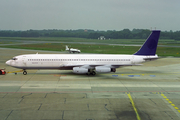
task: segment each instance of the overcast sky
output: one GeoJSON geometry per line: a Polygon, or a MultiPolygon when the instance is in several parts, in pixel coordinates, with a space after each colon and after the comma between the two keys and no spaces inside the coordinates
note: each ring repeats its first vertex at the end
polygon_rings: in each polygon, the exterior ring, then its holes
{"type": "Polygon", "coordinates": [[[133,28],[142,29],[151,29],[151,27],[164,31],[174,30],[172,31],[180,30],[180,0],[0,0],[0,30],[27,30],[31,29],[35,30],[50,29],[61,29],[65,30],[74,29],[72,30],[81,29],[106,30],[122,30],[125,28],[132,30],[133,28]]]}

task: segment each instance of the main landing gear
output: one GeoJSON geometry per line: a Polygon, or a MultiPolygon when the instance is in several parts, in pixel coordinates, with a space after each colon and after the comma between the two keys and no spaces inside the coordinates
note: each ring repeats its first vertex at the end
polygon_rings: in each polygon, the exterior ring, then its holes
{"type": "Polygon", "coordinates": [[[92,70],[91,75],[96,75],[96,73],[97,72],[93,71],[92,70]]]}
{"type": "Polygon", "coordinates": [[[87,73],[85,74],[87,75],[96,75],[96,72],[95,71],[91,71],[87,73]]]}
{"type": "Polygon", "coordinates": [[[27,75],[27,71],[25,70],[23,70],[23,74],[26,75],[27,75]]]}

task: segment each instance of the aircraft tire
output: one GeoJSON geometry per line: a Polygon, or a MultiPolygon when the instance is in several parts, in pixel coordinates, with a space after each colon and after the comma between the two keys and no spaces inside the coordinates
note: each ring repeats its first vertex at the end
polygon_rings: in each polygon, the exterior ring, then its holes
{"type": "Polygon", "coordinates": [[[89,71],[87,74],[86,72],[86,75],[90,75],[89,71]]]}
{"type": "Polygon", "coordinates": [[[96,73],[97,72],[93,71],[92,70],[91,75],[96,75],[96,73]]]}
{"type": "Polygon", "coordinates": [[[23,75],[27,75],[27,71],[23,71],[23,75]]]}

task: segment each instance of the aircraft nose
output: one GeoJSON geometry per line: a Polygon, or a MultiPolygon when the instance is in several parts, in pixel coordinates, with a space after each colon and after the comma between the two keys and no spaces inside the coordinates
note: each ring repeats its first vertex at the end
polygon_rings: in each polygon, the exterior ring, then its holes
{"type": "Polygon", "coordinates": [[[6,64],[9,65],[10,65],[10,60],[6,61],[6,64]]]}

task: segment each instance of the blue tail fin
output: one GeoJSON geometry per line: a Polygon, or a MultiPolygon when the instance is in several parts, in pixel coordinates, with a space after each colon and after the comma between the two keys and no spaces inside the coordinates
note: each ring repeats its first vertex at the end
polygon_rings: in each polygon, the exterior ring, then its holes
{"type": "Polygon", "coordinates": [[[143,45],[139,50],[140,51],[138,51],[133,55],[145,55],[146,56],[151,55],[155,55],[156,53],[157,46],[160,34],[160,31],[158,30],[154,30],[143,45]]]}

